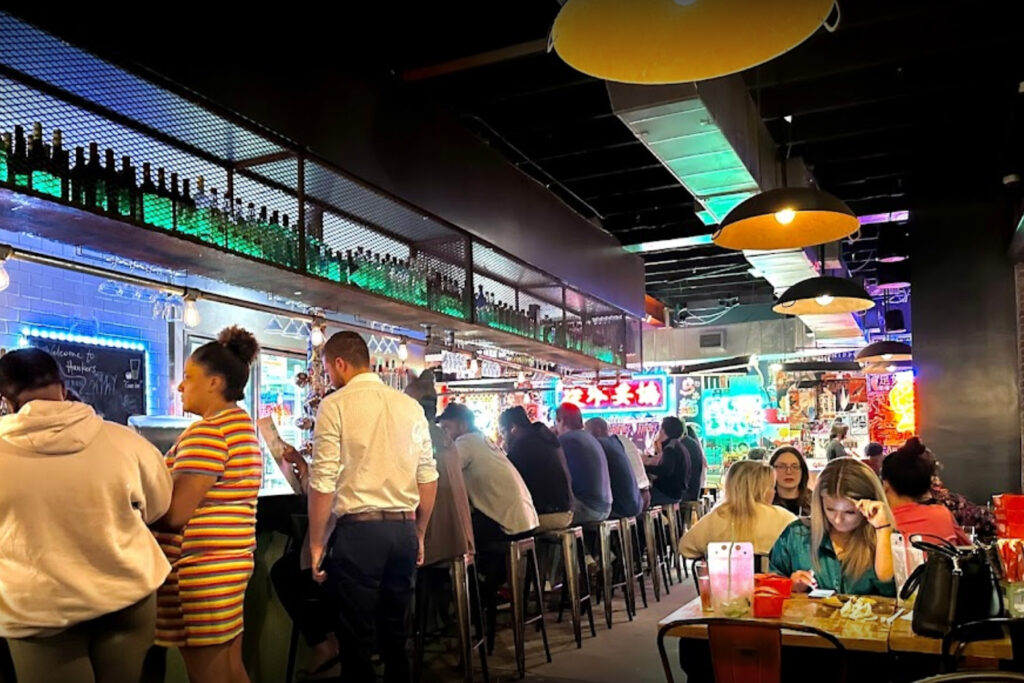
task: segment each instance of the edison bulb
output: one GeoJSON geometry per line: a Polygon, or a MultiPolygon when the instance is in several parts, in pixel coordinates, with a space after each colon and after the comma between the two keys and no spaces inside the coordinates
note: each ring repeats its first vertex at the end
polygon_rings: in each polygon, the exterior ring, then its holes
{"type": "Polygon", "coordinates": [[[10,278],[3,261],[0,261],[0,291],[6,290],[9,286],[10,282],[10,278]]]}
{"type": "Polygon", "coordinates": [[[815,300],[820,306],[825,307],[830,305],[834,301],[834,297],[828,294],[819,295],[815,300]]]}
{"type": "Polygon", "coordinates": [[[893,356],[892,354],[887,353],[882,355],[882,359],[885,361],[889,361],[892,360],[893,356]]]}
{"type": "Polygon", "coordinates": [[[790,208],[785,208],[774,213],[774,217],[777,222],[782,225],[789,225],[795,218],[796,212],[790,208]]]}
{"type": "Polygon", "coordinates": [[[525,377],[525,373],[523,371],[519,371],[517,375],[517,384],[521,385],[525,383],[526,379],[525,377]]]}
{"type": "Polygon", "coordinates": [[[409,351],[407,343],[403,341],[397,346],[397,355],[400,361],[404,362],[408,360],[409,355],[409,351]]]}
{"type": "Polygon", "coordinates": [[[185,301],[182,320],[187,328],[195,328],[200,324],[201,318],[195,301],[190,299],[185,301]]]}
{"type": "Polygon", "coordinates": [[[896,372],[898,368],[894,365],[889,365],[886,367],[886,371],[891,374],[896,372]]]}

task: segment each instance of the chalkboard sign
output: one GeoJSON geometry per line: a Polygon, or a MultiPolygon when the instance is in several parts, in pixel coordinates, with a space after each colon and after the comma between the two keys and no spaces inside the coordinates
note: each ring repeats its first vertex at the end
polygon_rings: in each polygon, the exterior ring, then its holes
{"type": "Polygon", "coordinates": [[[32,337],[28,340],[32,346],[45,350],[55,358],[64,376],[66,387],[74,391],[83,402],[91,406],[104,419],[126,425],[130,416],[145,414],[146,407],[145,370],[145,350],[118,348],[61,340],[32,337]]]}

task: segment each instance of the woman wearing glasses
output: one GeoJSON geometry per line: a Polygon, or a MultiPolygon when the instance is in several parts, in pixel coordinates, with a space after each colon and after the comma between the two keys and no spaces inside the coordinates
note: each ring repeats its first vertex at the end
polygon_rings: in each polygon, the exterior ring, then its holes
{"type": "Polygon", "coordinates": [[[775,496],[772,504],[785,508],[796,516],[809,516],[810,510],[811,492],[808,487],[809,475],[808,467],[802,453],[796,448],[789,446],[784,446],[777,449],[771,457],[769,462],[775,471],[776,477],[775,496]]]}

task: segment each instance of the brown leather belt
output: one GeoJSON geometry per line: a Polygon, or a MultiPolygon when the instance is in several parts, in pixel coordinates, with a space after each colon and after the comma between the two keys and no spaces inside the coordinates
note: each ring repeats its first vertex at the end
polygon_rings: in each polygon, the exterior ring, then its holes
{"type": "Polygon", "coordinates": [[[365,522],[374,521],[415,521],[415,512],[409,511],[367,511],[365,512],[353,513],[345,515],[339,519],[339,523],[365,522]]]}

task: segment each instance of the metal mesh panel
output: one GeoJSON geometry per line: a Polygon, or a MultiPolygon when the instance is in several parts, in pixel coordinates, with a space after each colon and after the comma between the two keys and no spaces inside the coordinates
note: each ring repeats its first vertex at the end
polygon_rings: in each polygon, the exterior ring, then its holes
{"type": "Polygon", "coordinates": [[[151,164],[155,183],[157,168],[164,167],[169,178],[171,172],[177,173],[181,179],[190,178],[194,189],[195,179],[201,175],[205,177],[207,189],[215,187],[222,191],[226,188],[227,175],[224,168],[188,154],[173,146],[156,141],[131,128],[119,125],[107,119],[25,86],[11,79],[0,77],[0,130],[11,132],[16,124],[23,126],[28,135],[35,121],[42,122],[44,139],[48,145],[54,128],[62,129],[64,148],[71,152],[72,164],[74,159],[74,147],[80,146],[87,149],[91,142],[97,142],[101,153],[107,148],[113,149],[118,166],[123,155],[129,155],[139,174],[145,161],[151,164]]]}
{"type": "Polygon", "coordinates": [[[477,289],[474,293],[474,303],[478,323],[504,331],[530,338],[535,334],[520,301],[517,309],[516,290],[508,285],[474,272],[474,283],[477,289]]]}
{"type": "Polygon", "coordinates": [[[485,272],[493,277],[513,283],[521,287],[536,287],[554,283],[553,278],[541,272],[528,267],[515,260],[511,259],[485,244],[473,243],[473,255],[474,269],[481,272],[485,272]]]}
{"type": "Polygon", "coordinates": [[[414,211],[399,203],[373,191],[315,162],[307,162],[305,174],[306,194],[352,215],[372,225],[382,228],[411,242],[418,242],[457,236],[455,231],[420,213],[414,211]]]}
{"type": "Polygon", "coordinates": [[[239,160],[273,153],[282,150],[279,145],[182,97],[120,69],[97,57],[72,46],[6,13],[0,14],[0,62],[29,76],[46,82],[73,95],[130,118],[139,123],[182,141],[186,140],[208,153],[224,160],[239,160]]]}
{"type": "Polygon", "coordinates": [[[624,345],[625,358],[627,365],[641,364],[643,360],[642,355],[642,322],[636,318],[626,317],[626,323],[624,345]]]}
{"type": "Polygon", "coordinates": [[[555,324],[562,319],[562,308],[521,291],[519,297],[520,307],[527,312],[527,316],[531,323],[529,330],[533,338],[549,344],[554,344],[555,324]]]}
{"type": "Polygon", "coordinates": [[[623,365],[624,356],[625,332],[621,315],[608,315],[590,318],[586,322],[580,350],[587,355],[608,363],[623,365]]]}

